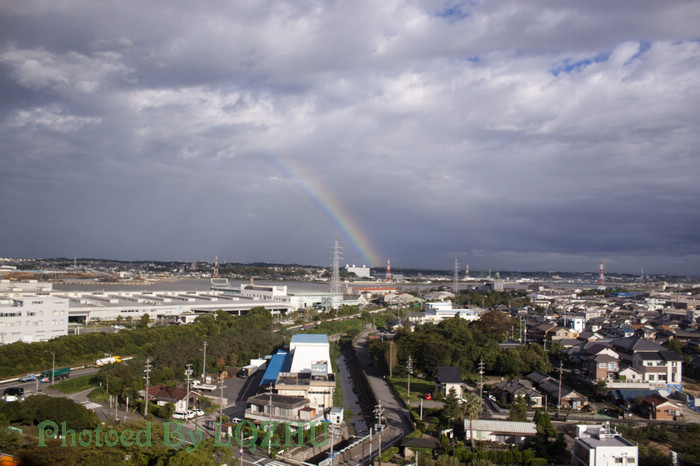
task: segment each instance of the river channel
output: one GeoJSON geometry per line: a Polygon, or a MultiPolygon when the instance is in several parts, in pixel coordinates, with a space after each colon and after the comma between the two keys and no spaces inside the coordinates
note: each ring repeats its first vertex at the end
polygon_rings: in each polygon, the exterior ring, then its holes
{"type": "Polygon", "coordinates": [[[336,376],[337,385],[336,389],[342,390],[343,396],[343,408],[346,410],[351,410],[353,415],[352,419],[350,423],[356,435],[361,435],[368,431],[361,405],[360,405],[351,373],[350,366],[351,362],[347,361],[345,352],[342,350],[337,362],[338,372],[336,376]]]}

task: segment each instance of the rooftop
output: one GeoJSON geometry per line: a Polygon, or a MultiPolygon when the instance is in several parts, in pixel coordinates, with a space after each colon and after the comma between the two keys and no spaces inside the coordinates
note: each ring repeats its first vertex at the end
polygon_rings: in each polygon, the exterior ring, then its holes
{"type": "Polygon", "coordinates": [[[324,334],[296,334],[292,336],[291,343],[302,344],[329,344],[328,336],[324,334]]]}

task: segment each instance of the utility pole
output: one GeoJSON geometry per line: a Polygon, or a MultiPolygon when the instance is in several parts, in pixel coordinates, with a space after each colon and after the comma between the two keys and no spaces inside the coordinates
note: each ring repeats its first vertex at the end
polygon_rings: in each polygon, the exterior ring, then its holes
{"type": "Polygon", "coordinates": [[[189,407],[190,407],[189,403],[190,397],[190,376],[192,375],[193,371],[191,368],[192,364],[187,363],[189,364],[186,364],[187,369],[185,371],[186,378],[187,382],[186,397],[186,402],[187,410],[189,413],[189,407]]]}
{"type": "Polygon", "coordinates": [[[368,460],[369,458],[369,464],[371,465],[373,464],[372,457],[372,449],[373,445],[372,444],[373,430],[373,426],[370,426],[369,441],[369,455],[368,460]]]}
{"type": "Polygon", "coordinates": [[[484,365],[483,360],[480,360],[479,365],[480,385],[480,400],[483,400],[483,383],[484,365]]]}
{"type": "MultiPolygon", "coordinates": [[[[273,425],[272,424],[272,395],[273,387],[274,386],[270,385],[267,387],[269,398],[268,415],[268,419],[270,422],[269,426],[273,425]]],[[[272,455],[271,454],[271,440],[268,440],[268,456],[272,455]]],[[[271,432],[270,437],[270,439],[272,434],[271,432]]],[[[331,458],[331,462],[332,464],[332,460],[331,458]]]]}
{"type": "Polygon", "coordinates": [[[51,382],[51,386],[55,385],[54,384],[55,368],[55,353],[51,351],[45,350],[45,352],[52,354],[52,363],[51,382]]]}
{"type": "Polygon", "coordinates": [[[377,406],[375,407],[374,412],[377,424],[377,430],[379,434],[379,446],[378,450],[379,466],[381,466],[382,441],[383,427],[383,422],[384,409],[381,404],[381,401],[379,401],[377,406]]]}
{"type": "MultiPolygon", "coordinates": [[[[219,377],[219,422],[219,426],[223,422],[224,412],[224,388],[226,388],[226,385],[224,385],[224,378],[220,376],[219,377]]],[[[241,458],[243,457],[243,449],[241,446],[241,458]]],[[[241,434],[241,439],[243,438],[243,434],[241,434]]],[[[241,459],[241,464],[243,464],[243,462],[241,459]]],[[[220,438],[217,440],[221,440],[220,438]]]]}
{"type": "Polygon", "coordinates": [[[204,344],[203,355],[203,359],[202,378],[202,383],[206,382],[205,381],[206,363],[206,353],[207,343],[205,340],[204,344]]]}
{"type": "Polygon", "coordinates": [[[563,361],[560,360],[560,365],[559,372],[560,370],[559,379],[558,395],[557,406],[557,417],[559,417],[561,404],[561,397],[562,377],[563,365],[563,361]]]}
{"type": "Polygon", "coordinates": [[[393,376],[393,340],[391,340],[390,343],[390,359],[389,363],[390,369],[390,378],[394,377],[393,376]]]}
{"type": "Polygon", "coordinates": [[[413,364],[411,355],[408,356],[407,364],[406,366],[408,375],[407,388],[407,406],[410,406],[410,380],[412,372],[413,364]]]}
{"type": "Polygon", "coordinates": [[[329,466],[333,466],[333,460],[334,454],[333,454],[335,434],[336,434],[335,426],[334,424],[330,424],[328,428],[330,431],[331,438],[330,455],[329,459],[330,461],[329,466]]]}
{"type": "Polygon", "coordinates": [[[223,389],[226,388],[223,377],[220,376],[218,379],[220,391],[220,398],[219,421],[220,425],[222,423],[223,409],[223,389]]]}
{"type": "Polygon", "coordinates": [[[149,398],[149,377],[152,367],[150,364],[150,358],[147,358],[144,373],[145,371],[146,387],[145,398],[145,402],[144,417],[147,417],[148,413],[149,398]]]}

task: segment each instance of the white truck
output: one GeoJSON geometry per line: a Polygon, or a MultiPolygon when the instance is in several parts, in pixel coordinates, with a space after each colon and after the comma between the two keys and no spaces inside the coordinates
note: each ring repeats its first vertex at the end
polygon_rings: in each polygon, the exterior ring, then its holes
{"type": "Polygon", "coordinates": [[[213,384],[204,383],[197,379],[195,379],[192,383],[192,388],[201,390],[212,391],[217,389],[217,386],[213,384]]]}
{"type": "Polygon", "coordinates": [[[100,358],[102,359],[97,359],[96,362],[95,367],[101,367],[103,366],[121,362],[121,357],[119,356],[109,356],[111,357],[100,358]]]}
{"type": "Polygon", "coordinates": [[[252,375],[260,368],[266,364],[266,359],[252,359],[250,364],[242,368],[238,373],[238,378],[246,378],[252,375]]]}

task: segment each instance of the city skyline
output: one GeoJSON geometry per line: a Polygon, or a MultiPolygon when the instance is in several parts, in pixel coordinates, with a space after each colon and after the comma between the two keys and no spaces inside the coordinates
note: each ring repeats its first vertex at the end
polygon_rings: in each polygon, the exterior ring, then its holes
{"type": "Polygon", "coordinates": [[[213,260],[215,255],[234,263],[271,262],[328,266],[335,237],[343,247],[343,263],[381,267],[390,259],[398,267],[448,269],[455,259],[475,270],[595,272],[601,258],[611,272],[700,275],[700,184],[699,129],[700,51],[696,22],[700,8],[695,2],[620,1],[577,4],[502,2],[409,1],[340,3],[242,2],[227,5],[176,3],[58,1],[48,4],[33,0],[0,4],[0,155],[0,257],[91,257],[124,260],[213,260]]]}

